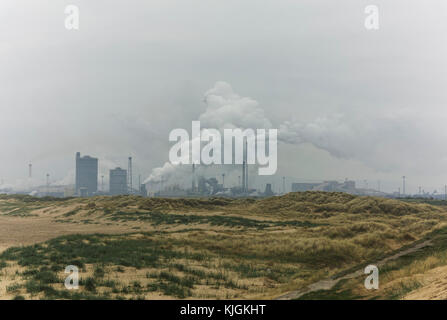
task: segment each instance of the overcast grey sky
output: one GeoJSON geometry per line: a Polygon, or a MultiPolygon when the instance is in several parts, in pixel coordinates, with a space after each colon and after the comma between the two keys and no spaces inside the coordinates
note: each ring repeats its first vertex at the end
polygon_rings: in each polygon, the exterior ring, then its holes
{"type": "Polygon", "coordinates": [[[439,190],[447,183],[446,111],[447,49],[445,38],[447,27],[447,2],[436,0],[421,1],[411,0],[376,1],[350,0],[269,0],[147,0],[81,0],[63,1],[41,0],[1,0],[0,6],[0,177],[11,184],[27,177],[27,163],[32,160],[35,176],[43,179],[48,171],[53,180],[66,179],[73,169],[76,150],[102,159],[105,168],[116,165],[126,166],[126,159],[129,154],[135,158],[136,171],[145,177],[168,160],[169,143],[168,134],[173,128],[188,128],[208,109],[202,98],[219,81],[227,82],[238,95],[256,100],[273,126],[278,128],[287,120],[298,134],[290,144],[279,144],[278,174],[307,179],[368,179],[373,186],[380,178],[389,192],[398,188],[401,175],[408,175],[408,189],[414,193],[418,185],[439,190]],[[67,31],[64,26],[64,9],[70,3],[80,8],[80,31],[67,31]],[[378,5],[380,12],[380,30],[369,31],[364,28],[365,6],[378,5]]]}

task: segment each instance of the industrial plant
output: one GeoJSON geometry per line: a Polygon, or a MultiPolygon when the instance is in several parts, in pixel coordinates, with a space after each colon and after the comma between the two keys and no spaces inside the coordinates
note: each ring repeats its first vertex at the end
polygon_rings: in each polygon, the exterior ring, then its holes
{"type": "MultiPolygon", "coordinates": [[[[51,183],[51,177],[49,173],[45,175],[46,183],[38,186],[23,186],[21,190],[2,187],[4,182],[0,183],[0,193],[9,193],[28,194],[40,197],[88,197],[102,195],[138,195],[144,197],[182,198],[219,197],[242,198],[250,197],[255,198],[269,197],[290,192],[322,191],[327,192],[342,192],[357,195],[377,196],[391,198],[414,197],[440,199],[447,200],[447,185],[444,192],[427,192],[420,186],[418,194],[405,194],[406,177],[402,176],[402,186],[392,193],[387,193],[380,190],[380,180],[376,188],[368,187],[367,180],[363,180],[363,187],[358,187],[356,181],[347,179],[343,181],[332,180],[312,181],[301,181],[288,177],[288,187],[286,187],[286,177],[271,176],[270,178],[258,179],[258,177],[250,177],[246,151],[244,152],[242,164],[235,164],[219,172],[202,170],[208,166],[192,164],[189,173],[184,179],[189,180],[189,188],[184,181],[161,176],[160,180],[141,182],[141,175],[137,175],[138,183],[134,182],[132,157],[127,157],[127,170],[119,166],[107,170],[108,174],[99,175],[101,164],[99,158],[78,153],[75,154],[74,177],[73,184],[63,184],[51,183]],[[231,175],[232,179],[225,184],[225,178],[231,175]],[[237,173],[237,183],[235,179],[235,172],[237,173]],[[103,183],[106,177],[107,185],[103,183]]],[[[33,163],[28,163],[27,168],[27,175],[30,182],[33,178],[33,163]]]]}
{"type": "Polygon", "coordinates": [[[76,152],[76,167],[75,194],[83,197],[87,196],[91,196],[96,194],[98,190],[98,159],[88,156],[81,157],[80,152],[76,152]]]}

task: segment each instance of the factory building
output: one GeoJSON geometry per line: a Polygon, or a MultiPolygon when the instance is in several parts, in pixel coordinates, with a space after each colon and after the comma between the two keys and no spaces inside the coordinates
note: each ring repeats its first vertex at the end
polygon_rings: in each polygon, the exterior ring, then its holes
{"type": "Polygon", "coordinates": [[[109,181],[110,184],[109,189],[109,193],[112,195],[121,195],[126,194],[128,193],[127,178],[127,170],[122,169],[118,167],[118,168],[110,170],[110,174],[109,181]]]}
{"type": "Polygon", "coordinates": [[[292,192],[318,191],[335,192],[346,192],[350,193],[355,194],[357,193],[355,181],[349,180],[345,180],[344,182],[332,181],[325,181],[318,183],[292,183],[292,192]]]}
{"type": "Polygon", "coordinates": [[[264,191],[264,196],[273,196],[274,194],[273,189],[272,191],[272,186],[269,182],[267,185],[266,183],[265,193],[264,191]]]}
{"type": "Polygon", "coordinates": [[[292,188],[291,186],[292,192],[301,192],[310,191],[319,186],[322,183],[292,183],[292,188]]]}
{"type": "Polygon", "coordinates": [[[76,167],[75,188],[76,194],[82,196],[90,196],[98,191],[98,159],[88,156],[81,157],[80,152],[76,152],[76,167]]]}
{"type": "Polygon", "coordinates": [[[148,195],[147,188],[146,189],[146,184],[141,184],[140,187],[140,196],[145,197],[149,196],[148,195]]]}

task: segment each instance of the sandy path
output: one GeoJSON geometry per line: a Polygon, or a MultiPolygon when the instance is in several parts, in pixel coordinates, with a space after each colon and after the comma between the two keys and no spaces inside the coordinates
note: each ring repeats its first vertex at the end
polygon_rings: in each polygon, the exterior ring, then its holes
{"type": "Polygon", "coordinates": [[[45,241],[59,236],[78,233],[80,234],[103,233],[109,234],[117,233],[136,232],[131,227],[117,224],[115,225],[104,225],[76,223],[64,223],[54,222],[52,217],[22,217],[0,216],[0,252],[10,247],[14,246],[29,245],[45,241]]]}
{"type": "Polygon", "coordinates": [[[424,286],[420,288],[415,290],[408,294],[402,299],[407,300],[447,300],[447,266],[440,267],[434,268],[423,274],[419,275],[424,286]]]}
{"type": "MultiPolygon", "coordinates": [[[[340,277],[335,279],[327,279],[319,281],[308,286],[308,289],[304,290],[296,290],[280,296],[275,299],[278,300],[285,300],[296,299],[308,293],[313,292],[320,290],[329,290],[333,288],[339,281],[346,279],[350,279],[358,277],[364,274],[364,268],[340,277]]],[[[418,244],[408,249],[399,252],[393,255],[387,257],[375,263],[370,263],[379,267],[383,265],[389,261],[395,260],[403,256],[417,251],[432,244],[428,239],[427,241],[418,244]]]]}

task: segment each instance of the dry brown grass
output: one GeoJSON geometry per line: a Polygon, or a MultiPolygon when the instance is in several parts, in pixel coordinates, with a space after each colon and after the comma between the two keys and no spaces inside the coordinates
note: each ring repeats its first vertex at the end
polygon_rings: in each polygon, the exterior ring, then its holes
{"type": "MultiPolygon", "coordinates": [[[[83,233],[127,233],[112,241],[119,241],[149,237],[143,232],[155,232],[158,240],[163,239],[166,250],[187,250],[205,255],[209,258],[200,262],[183,257],[174,259],[155,268],[137,268],[123,267],[125,272],[114,272],[118,265],[104,265],[109,280],[118,279],[118,288],[98,287],[96,295],[108,294],[114,298],[176,298],[159,290],[139,292],[124,289],[136,281],[146,288],[157,281],[146,277],[147,273],[167,272],[177,277],[186,278],[189,273],[174,268],[173,265],[181,265],[199,271],[223,272],[226,276],[227,286],[210,281],[197,279],[186,297],[201,298],[272,298],[285,292],[302,288],[311,283],[356,265],[367,262],[420,239],[447,222],[447,215],[443,208],[422,204],[405,203],[400,201],[370,197],[358,197],[341,193],[307,192],[257,200],[249,199],[158,199],[129,196],[70,199],[63,201],[0,197],[0,227],[16,231],[8,233],[8,237],[0,237],[0,248],[5,249],[11,246],[36,243],[66,234],[83,233]],[[187,224],[176,222],[176,215],[194,218],[187,224]],[[153,212],[163,213],[154,220],[153,212]],[[249,274],[249,266],[256,270],[249,274]],[[19,211],[23,214],[18,215],[10,214],[19,211]]],[[[391,282],[404,276],[426,271],[433,263],[422,264],[400,269],[401,274],[390,273],[383,281],[391,282]]],[[[22,288],[16,293],[31,298],[42,298],[41,294],[32,296],[22,288]]],[[[86,264],[85,277],[90,277],[96,265],[86,264]]],[[[0,292],[2,298],[11,298],[8,294],[0,292]]],[[[437,266],[445,261],[437,260],[437,266]]]]}

